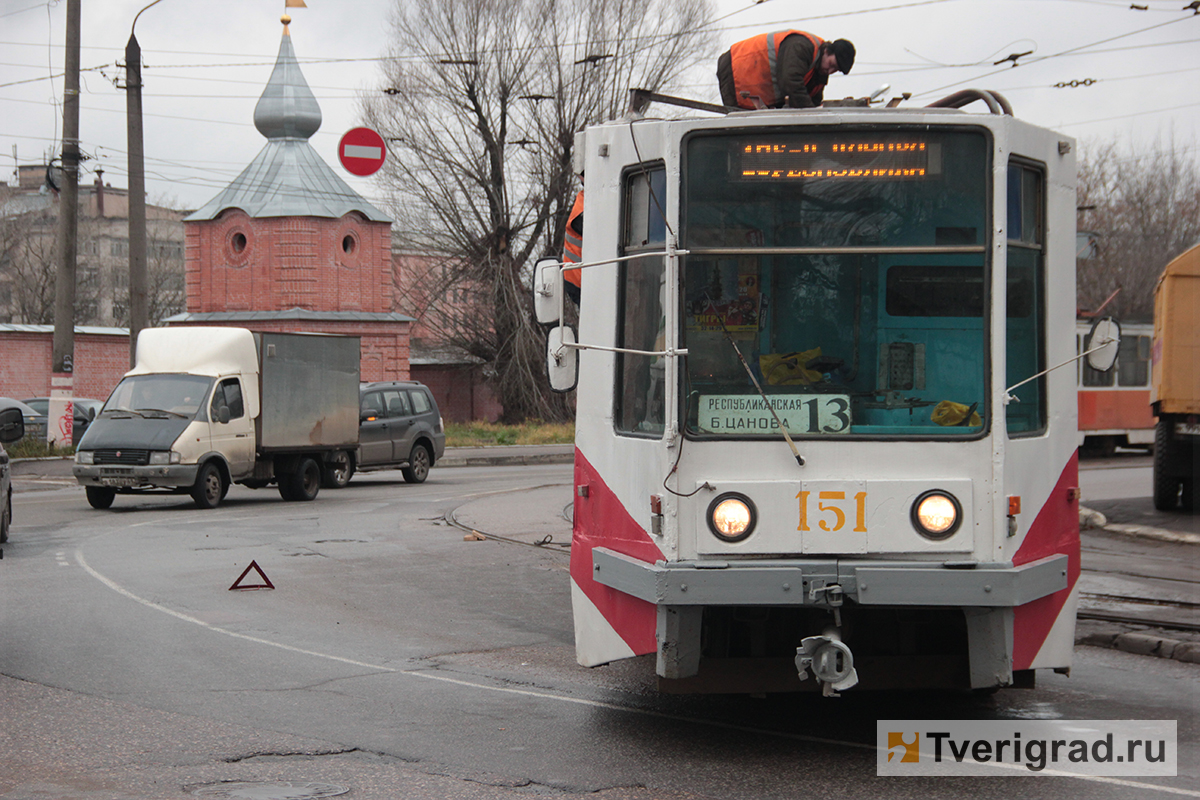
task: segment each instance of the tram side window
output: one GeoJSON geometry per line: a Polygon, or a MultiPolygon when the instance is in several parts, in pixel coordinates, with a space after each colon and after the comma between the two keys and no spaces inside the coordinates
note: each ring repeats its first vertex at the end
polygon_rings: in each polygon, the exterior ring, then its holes
{"type": "MultiPolygon", "coordinates": [[[[1007,300],[1006,341],[1007,363],[1006,381],[1009,386],[1023,381],[1045,369],[1045,349],[1044,182],[1043,171],[1029,165],[1011,162],[1007,177],[1007,300]]],[[[1046,428],[1046,386],[1044,377],[1025,384],[1013,392],[1017,400],[1006,405],[1007,428],[1010,435],[1035,433],[1046,428]]]]}
{"type": "Polygon", "coordinates": [[[1134,387],[1146,387],[1149,382],[1149,362],[1151,337],[1143,336],[1128,335],[1120,338],[1118,353],[1118,381],[1121,386],[1134,387]]]}
{"type": "MultiPolygon", "coordinates": [[[[1094,369],[1090,366],[1086,358],[1079,361],[1082,366],[1082,386],[1087,387],[1110,387],[1115,385],[1116,371],[1111,369],[1103,372],[1094,369]]],[[[1091,347],[1092,337],[1090,333],[1083,337],[1083,352],[1087,352],[1091,347]]]]}
{"type": "MultiPolygon", "coordinates": [[[[662,255],[647,255],[624,263],[620,266],[617,347],[647,351],[664,350],[665,324],[665,263],[662,255]]],[[[661,435],[664,429],[665,409],[665,359],[660,356],[618,353],[616,359],[614,420],[619,431],[632,434],[661,435]]],[[[665,222],[663,216],[666,200],[665,170],[661,167],[632,171],[624,178],[622,256],[631,256],[642,252],[661,251],[665,242],[665,222]]]]}

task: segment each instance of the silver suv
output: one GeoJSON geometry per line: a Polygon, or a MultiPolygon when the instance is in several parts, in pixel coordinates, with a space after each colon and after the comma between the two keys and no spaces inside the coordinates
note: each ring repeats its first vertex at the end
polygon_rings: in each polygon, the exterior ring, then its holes
{"type": "Polygon", "coordinates": [[[360,386],[360,416],[359,447],[348,465],[338,464],[327,470],[331,486],[345,485],[355,471],[367,471],[400,468],[406,481],[412,483],[421,483],[427,478],[430,468],[444,455],[445,437],[442,419],[432,393],[422,383],[410,381],[368,382],[360,386]]]}

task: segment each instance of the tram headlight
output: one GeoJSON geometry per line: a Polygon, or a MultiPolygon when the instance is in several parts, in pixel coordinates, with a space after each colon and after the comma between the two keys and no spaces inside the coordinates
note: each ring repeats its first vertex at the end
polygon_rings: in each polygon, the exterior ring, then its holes
{"type": "Polygon", "coordinates": [[[958,500],[950,493],[940,490],[931,490],[921,494],[913,504],[911,515],[913,525],[922,536],[934,540],[942,540],[948,538],[956,532],[962,520],[962,509],[958,500]]]}
{"type": "Polygon", "coordinates": [[[726,542],[737,542],[746,539],[754,530],[757,519],[757,511],[752,501],[743,495],[732,493],[724,493],[714,499],[708,509],[707,519],[710,530],[719,539],[726,542]]]}

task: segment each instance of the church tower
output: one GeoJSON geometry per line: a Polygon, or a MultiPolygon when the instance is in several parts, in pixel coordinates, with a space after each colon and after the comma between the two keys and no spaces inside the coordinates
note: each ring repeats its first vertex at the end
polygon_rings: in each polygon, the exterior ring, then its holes
{"type": "Polygon", "coordinates": [[[232,183],[184,220],[187,293],[187,312],[168,319],[168,324],[230,325],[264,331],[308,331],[362,336],[362,380],[392,380],[409,378],[408,347],[410,317],[392,312],[391,219],[348,186],[321,158],[308,141],[321,125],[322,113],[296,59],[285,14],[283,36],[274,70],[254,110],[254,124],[268,143],[232,183]]]}

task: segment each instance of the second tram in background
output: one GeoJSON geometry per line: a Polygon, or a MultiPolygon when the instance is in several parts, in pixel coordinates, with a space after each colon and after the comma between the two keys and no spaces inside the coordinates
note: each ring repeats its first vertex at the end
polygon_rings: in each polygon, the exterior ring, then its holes
{"type": "MultiPolygon", "coordinates": [[[[1153,447],[1155,435],[1155,418],[1151,405],[1151,347],[1154,328],[1152,323],[1122,321],[1117,368],[1102,372],[1092,368],[1082,358],[1075,367],[1078,386],[1078,443],[1085,455],[1112,455],[1118,447],[1153,447]]],[[[1091,329],[1093,321],[1080,319],[1076,328],[1076,347],[1079,354],[1091,347],[1091,329]]]]}

